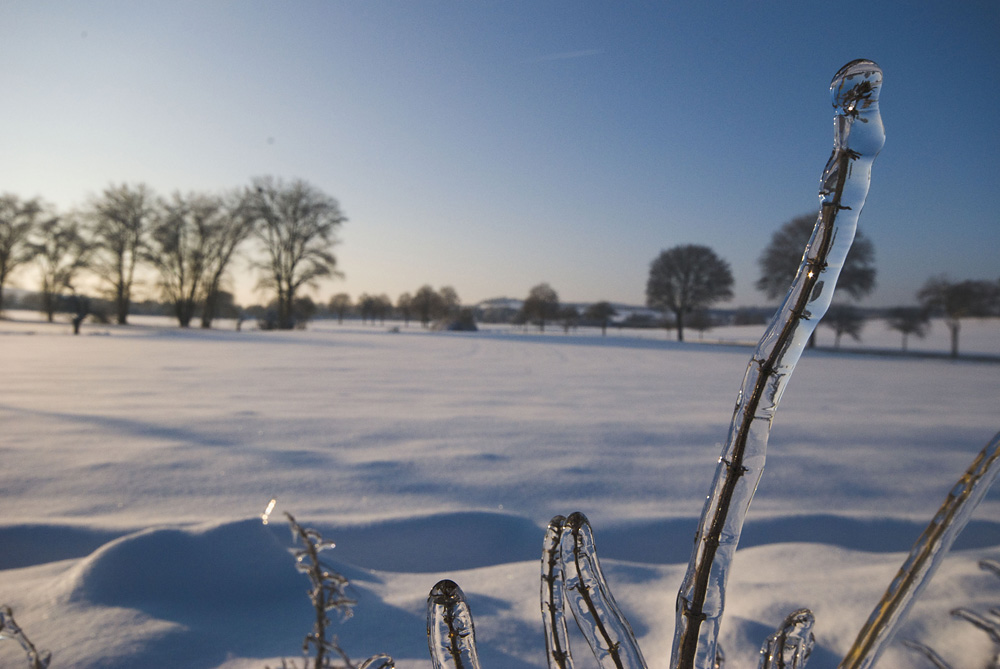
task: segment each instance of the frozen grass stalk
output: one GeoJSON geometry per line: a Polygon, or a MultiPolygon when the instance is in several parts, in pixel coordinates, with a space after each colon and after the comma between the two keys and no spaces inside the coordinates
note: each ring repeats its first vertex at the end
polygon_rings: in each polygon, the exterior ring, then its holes
{"type": "Polygon", "coordinates": [[[566,519],[559,514],[550,521],[543,542],[540,597],[547,656],[551,669],[573,669],[573,661],[569,644],[564,602],[564,586],[565,580],[560,543],[566,519]]]}
{"type": "Polygon", "coordinates": [[[738,543],[749,505],[762,473],[771,423],[782,393],[811,334],[829,306],[838,276],[854,238],[857,220],[868,192],[872,162],[884,143],[884,133],[877,103],[883,75],[876,63],[858,59],[842,67],[830,85],[835,110],[833,151],[821,178],[820,213],[790,291],[762,337],[750,361],[738,398],[727,439],[701,519],[690,563],[677,598],[677,620],[670,666],[676,669],[709,669],[715,665],[719,627],[725,604],[724,593],[732,558],[738,543]]]}
{"type": "Polygon", "coordinates": [[[803,669],[815,644],[815,638],[812,631],[815,619],[811,611],[807,609],[800,609],[788,615],[782,626],[766,640],[761,650],[761,656],[758,669],[803,669]]]}
{"type": "MultiPolygon", "coordinates": [[[[356,601],[347,596],[346,590],[349,584],[347,579],[321,560],[320,552],[335,547],[334,542],[326,541],[317,530],[306,528],[299,524],[291,514],[285,512],[294,538],[303,545],[294,552],[297,570],[308,577],[311,585],[308,593],[314,609],[315,617],[313,629],[304,639],[302,650],[306,658],[304,666],[314,669],[391,669],[395,666],[392,658],[383,654],[373,656],[356,666],[340,646],[336,636],[328,637],[328,630],[331,624],[328,614],[336,609],[343,621],[350,617],[356,601]],[[334,656],[339,657],[341,664],[335,664],[334,656]]],[[[272,499],[262,517],[265,525],[276,501],[272,499]]],[[[289,663],[283,661],[282,667],[289,667],[289,663]]],[[[290,669],[296,669],[293,662],[290,669]]]]}
{"type": "Polygon", "coordinates": [[[586,517],[581,513],[574,513],[565,522],[562,529],[559,549],[563,566],[563,598],[573,614],[574,618],[602,669],[646,669],[646,665],[631,627],[619,608],[603,575],[597,555],[592,530],[586,517]]]}
{"type": "Polygon", "coordinates": [[[434,669],[480,669],[475,640],[473,619],[463,592],[455,582],[446,579],[438,582],[432,589],[428,598],[427,625],[428,646],[434,669]]]}
{"type": "Polygon", "coordinates": [[[47,651],[39,651],[15,621],[12,609],[8,605],[0,606],[0,640],[9,639],[16,640],[21,646],[24,651],[29,669],[48,669],[51,659],[51,654],[47,651]]]}
{"type": "Polygon", "coordinates": [[[949,493],[936,515],[917,541],[884,595],[871,614],[838,669],[866,669],[874,665],[891,640],[912,604],[931,578],[956,538],[968,522],[974,510],[1000,473],[1000,432],[977,456],[949,493]]]}

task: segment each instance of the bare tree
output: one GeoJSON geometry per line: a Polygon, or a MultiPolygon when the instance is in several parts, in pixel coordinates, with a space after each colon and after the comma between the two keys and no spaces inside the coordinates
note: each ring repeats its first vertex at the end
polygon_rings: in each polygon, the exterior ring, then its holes
{"type": "Polygon", "coordinates": [[[277,326],[285,330],[294,327],[293,306],[297,290],[306,285],[313,285],[318,279],[337,276],[336,259],[331,250],[337,242],[335,232],[347,219],[341,212],[338,201],[300,179],[287,184],[270,176],[254,179],[249,196],[249,211],[256,223],[255,234],[261,243],[267,258],[257,266],[264,274],[259,285],[275,290],[277,294],[277,326]]]}
{"type": "Polygon", "coordinates": [[[990,281],[970,280],[954,283],[944,276],[930,278],[917,294],[918,299],[927,310],[943,313],[951,336],[951,357],[958,357],[960,322],[963,318],[995,315],[1000,307],[1000,286],[990,281]]]}
{"type": "Polygon", "coordinates": [[[563,326],[564,332],[568,334],[570,330],[577,327],[579,320],[580,314],[577,307],[570,305],[562,305],[557,313],[557,317],[563,326]]]}
{"type": "Polygon", "coordinates": [[[159,270],[161,290],[164,298],[173,305],[175,314],[181,327],[189,327],[201,297],[203,288],[207,280],[207,259],[213,231],[220,209],[218,200],[210,196],[195,194],[184,196],[176,192],[170,199],[159,201],[155,218],[150,230],[148,246],[144,256],[159,270]]]}
{"type": "Polygon", "coordinates": [[[0,313],[3,308],[3,288],[11,272],[31,259],[32,253],[29,237],[43,209],[37,199],[22,201],[17,195],[6,193],[0,197],[0,313]]]}
{"type": "Polygon", "coordinates": [[[136,267],[144,251],[147,233],[154,214],[154,194],[144,183],[134,186],[123,184],[118,186],[110,186],[91,203],[89,213],[93,223],[93,235],[95,250],[92,268],[110,285],[118,324],[127,324],[136,267]]]}
{"type": "Polygon", "coordinates": [[[254,219],[250,214],[247,194],[233,190],[217,198],[219,205],[218,215],[214,217],[212,224],[204,262],[206,275],[203,288],[203,296],[201,323],[201,328],[210,328],[222,305],[222,281],[238,249],[254,231],[254,219]]]}
{"type": "Polygon", "coordinates": [[[400,314],[404,320],[404,326],[408,327],[413,308],[413,297],[408,292],[404,292],[397,299],[396,307],[400,314]]]}
{"type": "Polygon", "coordinates": [[[456,317],[461,308],[461,301],[455,289],[451,286],[443,286],[438,292],[442,303],[441,307],[443,312],[442,317],[447,316],[456,317]]]}
{"type": "MultiPolygon", "coordinates": [[[[804,249],[811,238],[817,218],[817,214],[808,214],[792,219],[784,224],[773,234],[770,242],[758,259],[761,274],[755,284],[756,288],[764,293],[769,300],[783,297],[789,289],[800,265],[804,249]]],[[[876,270],[874,264],[874,245],[858,230],[838,279],[836,290],[841,293],[846,292],[852,299],[859,300],[871,293],[876,284],[876,270]]]]}
{"type": "Polygon", "coordinates": [[[393,306],[390,298],[385,294],[380,294],[374,298],[374,316],[379,319],[380,323],[384,325],[386,317],[391,315],[393,306]]]}
{"type": "Polygon", "coordinates": [[[352,304],[350,296],[345,293],[338,293],[331,298],[328,307],[331,313],[336,313],[338,320],[338,324],[342,324],[345,313],[349,310],[352,304]]]}
{"type": "Polygon", "coordinates": [[[589,306],[584,313],[584,317],[590,320],[598,322],[602,330],[602,336],[606,336],[607,327],[610,321],[617,313],[613,306],[608,301],[600,301],[589,306]]]}
{"type": "Polygon", "coordinates": [[[706,308],[717,301],[732,299],[734,280],[728,263],[720,258],[709,247],[697,245],[680,245],[662,252],[651,264],[646,290],[647,305],[652,308],[673,312],[679,341],[683,341],[683,331],[686,316],[697,310],[706,308]]]}
{"type": "Polygon", "coordinates": [[[540,331],[544,332],[545,323],[556,318],[559,312],[559,300],[557,292],[547,283],[541,283],[531,288],[528,296],[523,303],[522,312],[527,322],[533,321],[539,325],[540,331]]]}
{"type": "Polygon", "coordinates": [[[377,301],[376,296],[366,293],[362,293],[358,299],[357,305],[363,324],[371,320],[373,325],[376,317],[377,301]]]}
{"type": "Polygon", "coordinates": [[[416,291],[412,299],[412,307],[418,318],[424,327],[428,327],[429,323],[442,315],[444,308],[444,302],[441,296],[429,285],[424,285],[416,291]]]}
{"type": "Polygon", "coordinates": [[[38,223],[30,242],[30,249],[39,270],[41,280],[42,308],[49,322],[53,322],[57,304],[65,289],[74,294],[73,281],[79,271],[87,266],[91,250],[91,246],[81,233],[81,225],[74,215],[62,216],[51,215],[38,223]]]}
{"type": "Polygon", "coordinates": [[[839,349],[842,335],[846,334],[856,341],[860,341],[860,335],[866,320],[864,314],[854,306],[847,304],[832,304],[820,324],[835,330],[834,347],[839,349]]]}
{"type": "Polygon", "coordinates": [[[714,327],[715,323],[712,315],[707,309],[699,309],[691,313],[687,319],[687,325],[697,331],[699,335],[699,340],[703,339],[704,333],[714,327]]]}
{"type": "Polygon", "coordinates": [[[887,323],[889,328],[899,331],[902,336],[902,351],[906,352],[908,338],[911,334],[921,338],[925,336],[929,326],[929,314],[925,308],[915,307],[899,307],[891,309],[888,314],[887,323]]]}

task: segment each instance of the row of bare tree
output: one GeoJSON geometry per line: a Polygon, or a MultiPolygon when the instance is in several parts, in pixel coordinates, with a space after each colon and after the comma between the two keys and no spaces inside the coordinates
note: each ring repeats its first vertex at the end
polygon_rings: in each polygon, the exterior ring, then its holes
{"type": "Polygon", "coordinates": [[[117,323],[127,324],[137,270],[142,264],[156,271],[163,299],[171,304],[181,327],[188,327],[199,310],[202,327],[210,327],[215,316],[223,279],[239,248],[254,241],[252,265],[259,273],[259,285],[276,293],[276,325],[282,328],[293,328],[296,292],[319,278],[338,275],[332,248],[337,242],[336,232],[346,219],[335,199],[302,180],[287,182],[271,177],[258,177],[247,187],[219,194],[193,193],[160,197],[144,184],[110,186],[80,210],[60,213],[38,199],[24,199],[12,194],[0,195],[0,311],[3,307],[3,287],[12,271],[23,265],[36,265],[43,307],[51,322],[60,295],[75,294],[81,274],[89,272],[100,278],[113,302],[117,323]]]}
{"type": "MultiPolygon", "coordinates": [[[[707,247],[698,245],[681,245],[663,251],[651,264],[646,290],[648,306],[671,314],[681,341],[686,320],[718,301],[732,299],[733,277],[728,264],[707,247]]],[[[952,281],[943,275],[928,280],[915,295],[920,306],[900,307],[890,311],[888,325],[902,333],[904,350],[909,335],[924,336],[931,315],[943,316],[951,334],[951,354],[958,356],[960,326],[962,318],[1000,315],[1000,282],[985,280],[952,281]]],[[[835,330],[836,346],[844,333],[857,339],[865,317],[852,305],[874,290],[877,273],[874,263],[874,246],[859,230],[841,272],[834,301],[823,323],[835,330]]],[[[772,300],[784,297],[798,272],[803,250],[809,242],[816,218],[814,213],[789,220],[776,231],[758,259],[760,275],[754,286],[772,300]]]]}

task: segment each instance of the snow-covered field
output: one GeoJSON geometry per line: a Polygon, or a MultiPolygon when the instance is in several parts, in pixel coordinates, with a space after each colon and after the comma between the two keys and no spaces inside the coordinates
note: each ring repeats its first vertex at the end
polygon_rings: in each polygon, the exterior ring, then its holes
{"type": "MultiPolygon", "coordinates": [[[[336,630],[352,658],[387,652],[403,667],[429,667],[424,622],[426,594],[440,577],[461,584],[473,608],[483,669],[546,666],[537,595],[542,530],[552,515],[583,511],[591,520],[606,573],[653,669],[668,665],[675,595],[751,349],[670,342],[661,333],[521,333],[502,328],[467,335],[318,322],[305,332],[179,331],[165,320],[137,318],[131,327],[88,326],[75,338],[66,324],[44,325],[31,314],[0,322],[0,602],[13,605],[18,621],[38,645],[54,651],[53,667],[260,667],[297,654],[311,622],[306,579],[294,571],[282,510],[339,543],[329,557],[351,580],[359,602],[354,617],[336,630]],[[273,496],[279,505],[267,527],[258,518],[273,496]]],[[[730,667],[755,667],[758,645],[790,610],[806,605],[816,612],[818,645],[809,668],[834,667],[949,488],[1000,426],[1000,364],[818,351],[804,354],[774,423],[767,465],[734,566],[722,641],[730,667]]],[[[1000,558],[1000,490],[991,491],[900,635],[930,643],[958,667],[982,667],[992,646],[984,633],[948,615],[955,605],[981,610],[1000,604],[1000,581],[977,568],[979,558],[1000,558]]],[[[972,321],[963,326],[962,351],[1000,354],[1000,322],[972,321]]],[[[923,661],[897,643],[879,667],[920,667],[923,661]]],[[[899,336],[870,324],[863,344],[896,350],[899,336]]],[[[754,341],[760,328],[708,331],[706,340],[754,341]]],[[[927,341],[911,340],[911,347],[947,351],[947,331],[937,322],[927,341]]],[[[14,641],[0,642],[0,667],[19,667],[24,659],[14,641]]],[[[594,666],[582,638],[573,638],[578,667],[594,666]]],[[[820,330],[820,346],[833,343],[828,331],[820,330]]]]}

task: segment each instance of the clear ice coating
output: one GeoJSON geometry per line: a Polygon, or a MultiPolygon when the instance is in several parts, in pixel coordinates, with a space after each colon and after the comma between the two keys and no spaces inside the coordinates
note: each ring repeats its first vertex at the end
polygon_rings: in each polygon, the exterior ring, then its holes
{"type": "Polygon", "coordinates": [[[830,86],[834,110],[834,148],[822,175],[819,193],[820,213],[791,288],[762,337],[750,361],[737,400],[729,432],[703,512],[689,565],[677,598],[677,618],[670,666],[675,669],[708,669],[715,665],[718,631],[725,604],[724,592],[732,559],[739,540],[745,516],[763,470],[771,422],[784,389],[811,334],[829,306],[839,274],[854,237],[857,221],[869,188],[872,163],[885,141],[878,103],[882,79],[881,69],[869,60],[856,60],[844,66],[835,76],[830,86]]]}
{"type": "Polygon", "coordinates": [[[475,640],[473,618],[463,592],[457,584],[450,580],[445,579],[438,582],[430,591],[427,608],[427,631],[429,651],[434,669],[480,669],[475,640]]]}
{"type": "Polygon", "coordinates": [[[563,596],[572,613],[577,624],[602,669],[646,669],[646,665],[631,627],[619,608],[603,575],[597,555],[592,530],[586,517],[581,513],[573,513],[563,524],[559,545],[560,557],[563,567],[563,596]]]}
{"type": "Polygon", "coordinates": [[[394,669],[395,665],[393,659],[389,656],[384,654],[380,654],[367,659],[358,666],[358,669],[394,669]]]}
{"type": "Polygon", "coordinates": [[[977,456],[949,493],[929,525],[920,536],[880,601],[872,612],[851,648],[839,665],[839,669],[866,669],[874,665],[891,640],[912,604],[931,578],[956,538],[968,522],[973,512],[1000,473],[1000,434],[998,432],[977,456]]]}
{"type": "Polygon", "coordinates": [[[772,634],[764,643],[760,652],[761,656],[758,669],[804,669],[815,644],[815,638],[812,631],[815,621],[813,614],[807,609],[798,609],[785,618],[781,627],[772,634]]]}
{"type": "Polygon", "coordinates": [[[564,594],[564,574],[560,546],[560,542],[566,519],[560,515],[551,520],[544,536],[541,563],[541,577],[540,600],[548,662],[551,669],[572,669],[574,665],[570,649],[565,613],[564,594]]]}

